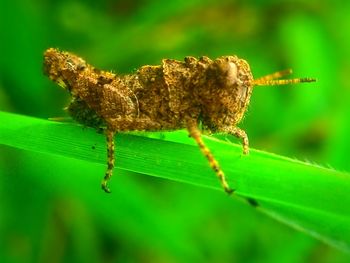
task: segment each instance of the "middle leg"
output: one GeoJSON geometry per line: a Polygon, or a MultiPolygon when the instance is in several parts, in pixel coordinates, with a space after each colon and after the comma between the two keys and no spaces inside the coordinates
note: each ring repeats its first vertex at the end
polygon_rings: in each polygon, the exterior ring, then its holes
{"type": "Polygon", "coordinates": [[[220,168],[219,164],[212,154],[208,147],[205,144],[201,137],[201,134],[196,120],[188,120],[187,123],[187,128],[191,137],[196,141],[202,152],[208,160],[211,167],[215,172],[222,186],[226,193],[231,194],[234,190],[230,188],[226,180],[225,175],[221,168],[220,168]]]}

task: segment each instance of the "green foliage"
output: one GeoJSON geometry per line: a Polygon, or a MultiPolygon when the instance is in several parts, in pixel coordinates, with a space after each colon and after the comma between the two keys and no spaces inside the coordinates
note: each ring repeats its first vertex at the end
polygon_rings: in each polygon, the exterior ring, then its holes
{"type": "MultiPolygon", "coordinates": [[[[250,156],[241,156],[242,149],[233,144],[213,139],[206,138],[206,142],[216,155],[228,177],[228,181],[237,190],[236,195],[254,200],[258,205],[258,209],[285,223],[309,234],[345,251],[350,251],[350,199],[347,194],[350,189],[350,175],[315,165],[259,151],[251,150],[250,156]]],[[[117,148],[117,164],[118,170],[124,170],[222,190],[213,173],[195,145],[191,145],[183,132],[173,132],[167,140],[167,133],[163,133],[163,140],[148,138],[142,136],[127,134],[118,134],[116,142],[117,148]]],[[[17,148],[41,153],[50,154],[87,161],[92,163],[105,164],[105,144],[102,137],[91,129],[85,129],[73,124],[58,123],[7,113],[0,113],[0,118],[3,122],[0,126],[0,143],[17,148]]],[[[79,181],[74,193],[80,192],[79,181]]],[[[87,172],[84,177],[94,176],[87,172]]],[[[49,178],[40,177],[43,182],[49,178]]],[[[152,134],[157,137],[157,132],[152,134]]]]}
{"type": "Polygon", "coordinates": [[[211,1],[186,0],[116,1],[109,0],[97,1],[0,1],[0,29],[2,34],[0,68],[0,175],[0,262],[194,262],[349,262],[349,255],[340,251],[348,251],[349,238],[348,174],[338,171],[349,171],[350,95],[348,75],[350,48],[349,20],[350,1],[233,1],[229,0],[211,1]],[[235,54],[249,61],[254,76],[259,77],[288,67],[294,70],[293,77],[314,77],[319,80],[316,84],[279,87],[255,88],[250,106],[241,127],[246,130],[252,147],[279,154],[275,155],[253,150],[248,157],[242,157],[240,147],[225,141],[231,137],[205,137],[206,142],[218,158],[231,183],[237,190],[236,198],[228,198],[221,190],[218,182],[203,156],[184,131],[169,133],[120,134],[116,136],[118,167],[111,183],[112,195],[106,195],[98,188],[105,169],[105,145],[103,136],[75,125],[45,121],[48,117],[62,116],[69,95],[42,75],[42,54],[50,46],[77,53],[97,67],[120,73],[128,73],[145,64],[158,64],[162,58],[182,59],[186,55],[215,57],[235,54]],[[256,210],[245,203],[247,197],[256,199],[260,205],[256,210]],[[317,166],[312,162],[333,166],[334,170],[317,166]],[[145,174],[172,179],[163,180],[145,174]],[[280,224],[265,213],[285,223],[280,224]],[[14,112],[22,115],[14,115],[3,112],[14,112]],[[237,202],[237,195],[245,202],[237,202]],[[300,162],[295,159],[312,161],[300,162]]]}

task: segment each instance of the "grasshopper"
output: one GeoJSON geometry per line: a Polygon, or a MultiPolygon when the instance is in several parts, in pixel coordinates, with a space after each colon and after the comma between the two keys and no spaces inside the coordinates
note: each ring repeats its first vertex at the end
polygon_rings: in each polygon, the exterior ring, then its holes
{"type": "Polygon", "coordinates": [[[68,91],[73,98],[67,108],[68,112],[74,120],[87,126],[104,130],[107,141],[107,169],[101,185],[104,192],[110,192],[108,182],[112,175],[115,164],[115,153],[114,137],[115,133],[123,131],[151,131],[187,129],[190,135],[197,143],[202,152],[208,160],[211,167],[215,172],[225,192],[230,194],[234,191],[229,185],[219,164],[201,137],[200,123],[203,130],[213,133],[224,133],[233,135],[242,141],[244,155],[249,153],[249,143],[247,133],[237,126],[244,116],[250,101],[253,88],[260,85],[281,85],[305,82],[315,82],[313,78],[278,79],[292,72],[289,70],[280,71],[254,80],[248,63],[243,59],[233,56],[223,56],[213,60],[207,57],[196,58],[190,56],[181,61],[170,59],[163,59],[161,65],[155,66],[142,66],[134,74],[124,75],[117,75],[110,72],[97,69],[85,62],[85,60],[74,54],[51,48],[44,52],[44,72],[49,78],[68,91]]]}

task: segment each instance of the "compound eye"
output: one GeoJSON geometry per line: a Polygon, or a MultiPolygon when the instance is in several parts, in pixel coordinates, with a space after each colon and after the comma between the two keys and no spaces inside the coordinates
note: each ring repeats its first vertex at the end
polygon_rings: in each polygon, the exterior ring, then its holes
{"type": "Polygon", "coordinates": [[[229,62],[228,64],[227,77],[226,75],[227,80],[227,84],[230,86],[235,85],[237,83],[238,79],[238,70],[236,64],[232,62],[229,62]]]}

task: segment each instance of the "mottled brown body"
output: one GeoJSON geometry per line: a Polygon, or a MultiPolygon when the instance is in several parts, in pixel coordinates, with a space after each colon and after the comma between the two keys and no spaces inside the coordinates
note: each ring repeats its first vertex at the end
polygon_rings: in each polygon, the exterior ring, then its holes
{"type": "Polygon", "coordinates": [[[51,48],[46,51],[44,57],[44,71],[51,79],[69,91],[72,97],[72,101],[68,107],[68,111],[73,119],[87,126],[106,129],[108,152],[108,167],[105,178],[102,183],[103,189],[108,192],[107,182],[111,176],[114,165],[114,148],[113,137],[115,132],[121,131],[144,130],[148,131],[165,130],[173,130],[187,128],[190,134],[196,141],[220,180],[226,192],[232,192],[219,165],[201,139],[201,134],[198,128],[200,122],[204,130],[211,132],[222,132],[232,134],[243,140],[243,153],[248,154],[248,137],[244,131],[236,127],[247,109],[252,91],[254,85],[271,85],[314,81],[310,79],[273,80],[286,72],[276,73],[254,81],[247,61],[233,56],[224,56],[214,60],[204,57],[197,59],[193,57],[186,57],[184,62],[165,58],[160,66],[143,66],[135,74],[121,76],[96,69],[74,54],[59,51],[51,48]]]}

